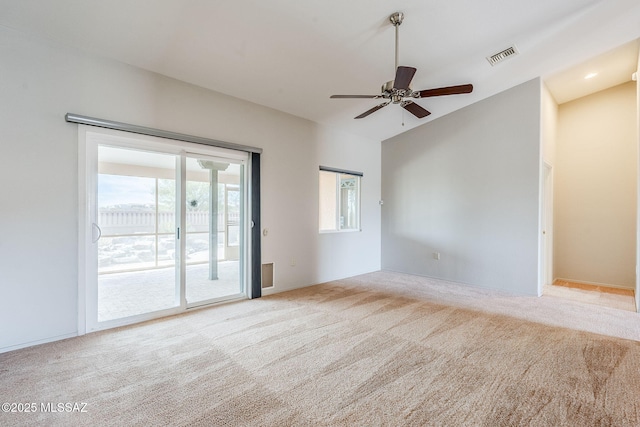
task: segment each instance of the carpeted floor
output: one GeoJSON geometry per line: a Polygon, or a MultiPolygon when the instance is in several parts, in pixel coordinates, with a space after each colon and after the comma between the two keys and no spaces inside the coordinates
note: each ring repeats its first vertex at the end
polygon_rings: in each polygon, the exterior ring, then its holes
{"type": "Polygon", "coordinates": [[[36,413],[0,413],[0,425],[81,425],[324,426],[429,426],[605,426],[640,425],[640,342],[545,324],[518,316],[500,313],[506,311],[522,312],[528,300],[531,312],[541,311],[539,299],[511,298],[507,295],[411,276],[380,272],[253,300],[228,304],[162,320],[0,354],[0,394],[2,402],[35,403],[36,413]],[[58,403],[77,403],[87,412],[42,413],[42,409],[56,408],[58,403]]]}

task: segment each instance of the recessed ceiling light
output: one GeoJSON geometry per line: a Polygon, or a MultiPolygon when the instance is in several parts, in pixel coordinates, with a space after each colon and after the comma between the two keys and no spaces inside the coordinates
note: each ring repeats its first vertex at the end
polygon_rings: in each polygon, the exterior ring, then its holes
{"type": "Polygon", "coordinates": [[[597,76],[598,74],[597,72],[593,72],[588,74],[583,78],[587,79],[591,79],[597,76]]]}

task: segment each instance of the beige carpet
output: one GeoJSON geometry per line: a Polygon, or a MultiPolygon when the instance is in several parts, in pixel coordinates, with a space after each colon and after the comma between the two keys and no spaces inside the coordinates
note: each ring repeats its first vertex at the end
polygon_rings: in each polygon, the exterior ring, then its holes
{"type": "MultiPolygon", "coordinates": [[[[464,426],[607,426],[640,425],[640,342],[562,328],[499,313],[511,310],[520,313],[528,300],[530,313],[544,313],[542,298],[515,297],[412,276],[380,272],[253,300],[224,305],[163,320],[1,354],[0,359],[0,395],[3,402],[36,403],[36,413],[0,413],[0,425],[87,425],[320,426],[431,425],[464,426]],[[41,413],[41,403],[68,403],[86,403],[85,413],[41,413]]],[[[581,306],[557,309],[572,312],[581,306]]]]}

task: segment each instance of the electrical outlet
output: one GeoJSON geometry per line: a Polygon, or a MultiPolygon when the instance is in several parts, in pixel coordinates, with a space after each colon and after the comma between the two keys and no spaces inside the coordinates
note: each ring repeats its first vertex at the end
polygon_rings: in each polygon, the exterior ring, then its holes
{"type": "Polygon", "coordinates": [[[438,260],[440,260],[440,253],[438,252],[433,252],[433,259],[438,260]]]}
{"type": "Polygon", "coordinates": [[[291,267],[295,267],[296,265],[296,261],[294,257],[292,257],[290,261],[290,265],[291,267]]]}

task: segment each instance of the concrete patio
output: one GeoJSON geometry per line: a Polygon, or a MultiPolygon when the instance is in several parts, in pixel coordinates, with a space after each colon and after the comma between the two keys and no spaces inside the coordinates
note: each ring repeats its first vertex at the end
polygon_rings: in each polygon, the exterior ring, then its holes
{"type": "MultiPolygon", "coordinates": [[[[106,321],[176,307],[176,289],[175,270],[171,267],[130,272],[115,273],[100,275],[98,281],[98,321],[106,321]]],[[[219,279],[215,280],[208,280],[208,264],[188,265],[186,273],[186,295],[188,304],[240,294],[241,293],[240,282],[239,261],[223,261],[218,264],[219,279]]]]}

